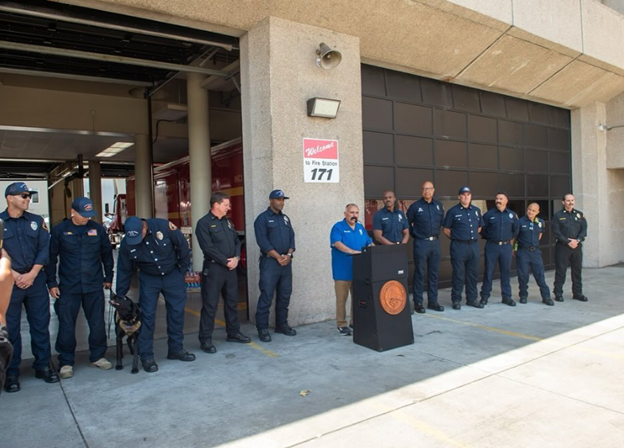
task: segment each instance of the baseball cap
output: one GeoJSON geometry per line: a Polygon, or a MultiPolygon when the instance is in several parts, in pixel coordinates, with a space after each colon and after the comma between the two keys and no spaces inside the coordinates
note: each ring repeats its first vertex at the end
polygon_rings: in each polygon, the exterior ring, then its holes
{"type": "Polygon", "coordinates": [[[71,207],[74,210],[84,218],[91,218],[97,215],[97,213],[95,210],[93,202],[89,198],[85,197],[77,197],[73,202],[71,207]]]}
{"type": "Polygon", "coordinates": [[[281,190],[274,190],[270,193],[269,198],[270,199],[289,199],[289,197],[285,196],[285,193],[281,190]]]}
{"type": "Polygon", "coordinates": [[[127,218],[124,224],[125,238],[124,238],[129,245],[137,245],[141,243],[143,239],[143,221],[139,218],[135,216],[127,218]]]}
{"type": "Polygon", "coordinates": [[[464,193],[471,193],[471,191],[469,187],[468,186],[464,186],[459,189],[459,193],[460,195],[464,193]]]}
{"type": "Polygon", "coordinates": [[[5,197],[10,196],[19,195],[23,193],[27,193],[32,194],[37,192],[30,190],[24,182],[14,182],[7,186],[5,190],[5,197]]]}

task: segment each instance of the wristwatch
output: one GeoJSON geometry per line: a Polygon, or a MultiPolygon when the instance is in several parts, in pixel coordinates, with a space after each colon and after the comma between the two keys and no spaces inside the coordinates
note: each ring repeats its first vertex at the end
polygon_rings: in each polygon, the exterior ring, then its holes
{"type": "Polygon", "coordinates": [[[295,258],[293,256],[293,253],[287,253],[286,255],[290,257],[291,259],[295,258]]]}

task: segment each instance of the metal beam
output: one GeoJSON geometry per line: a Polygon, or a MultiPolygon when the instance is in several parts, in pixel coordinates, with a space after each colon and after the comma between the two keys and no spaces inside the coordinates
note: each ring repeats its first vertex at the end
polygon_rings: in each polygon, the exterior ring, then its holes
{"type": "Polygon", "coordinates": [[[202,67],[184,65],[138,59],[120,56],[116,56],[58,48],[4,41],[0,41],[0,49],[19,51],[68,57],[129,65],[154,68],[180,72],[192,73],[196,73],[215,76],[228,77],[228,73],[216,70],[207,69],[202,67]]]}
{"type": "Polygon", "coordinates": [[[80,75],[76,75],[61,73],[35,70],[15,69],[0,67],[0,73],[15,74],[19,75],[36,76],[51,78],[70,79],[70,80],[94,82],[109,83],[133,86],[148,87],[153,86],[153,83],[140,81],[116,79],[117,78],[108,78],[80,75]]]}

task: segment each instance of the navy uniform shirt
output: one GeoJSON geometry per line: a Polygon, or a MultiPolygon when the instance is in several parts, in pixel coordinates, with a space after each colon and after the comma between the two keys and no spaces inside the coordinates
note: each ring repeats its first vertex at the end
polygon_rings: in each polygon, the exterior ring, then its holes
{"type": "Polygon", "coordinates": [[[147,234],[140,244],[134,245],[128,245],[124,237],[120,246],[117,263],[118,267],[117,282],[117,295],[125,296],[129,289],[133,272],[137,268],[143,273],[154,276],[164,276],[178,269],[185,273],[190,265],[190,252],[188,244],[184,236],[175,225],[163,219],[154,218],[145,220],[148,226],[147,234]]]}
{"type": "Polygon", "coordinates": [[[507,208],[506,208],[501,212],[496,207],[486,212],[483,216],[484,223],[481,234],[484,239],[494,242],[509,241],[517,236],[519,227],[517,214],[507,208]]]}
{"type": "Polygon", "coordinates": [[[52,228],[50,243],[50,261],[46,269],[48,288],[59,286],[56,275],[58,259],[60,255],[60,262],[58,266],[61,293],[88,293],[102,289],[104,283],[111,283],[113,278],[113,267],[114,263],[111,244],[102,225],[91,220],[82,226],[75,225],[71,219],[67,219],[52,228]]]}
{"type": "Polygon", "coordinates": [[[25,211],[20,218],[11,218],[6,210],[0,214],[0,218],[4,221],[4,248],[11,258],[11,263],[12,269],[21,274],[29,273],[34,265],[47,265],[49,258],[49,245],[50,237],[42,217],[25,211]]]}
{"type": "Polygon", "coordinates": [[[290,249],[295,250],[295,235],[289,217],[281,212],[277,214],[269,207],[257,217],[254,223],[255,235],[257,243],[260,248],[263,255],[267,255],[271,250],[275,250],[278,254],[283,255],[288,253],[290,249]]]}
{"type": "Polygon", "coordinates": [[[551,224],[553,233],[558,242],[567,245],[571,239],[577,239],[582,243],[587,236],[587,223],[582,212],[575,209],[568,213],[564,208],[554,214],[551,224]]]}
{"type": "Polygon", "coordinates": [[[195,233],[204,256],[204,269],[207,263],[212,261],[226,267],[228,258],[240,257],[241,249],[241,244],[234,226],[229,219],[225,216],[220,219],[215,216],[212,212],[210,212],[200,219],[197,224],[195,233]]]}
{"type": "Polygon", "coordinates": [[[540,244],[540,235],[545,231],[545,222],[537,216],[534,221],[530,221],[528,217],[525,216],[519,219],[519,232],[517,240],[518,246],[519,248],[524,247],[538,247],[540,244]]]}
{"type": "Polygon", "coordinates": [[[391,211],[384,207],[376,212],[373,219],[373,230],[382,230],[382,236],[390,241],[394,243],[401,243],[403,239],[403,230],[408,228],[408,221],[406,216],[403,211],[400,210],[395,207],[395,211],[391,211]]]}
{"type": "Polygon", "coordinates": [[[478,230],[484,223],[480,208],[470,204],[466,209],[459,203],[449,209],[445,217],[443,226],[451,230],[451,239],[461,241],[477,241],[479,234],[478,230]]]}
{"type": "Polygon", "coordinates": [[[408,210],[407,215],[408,221],[410,225],[410,232],[413,238],[417,240],[422,239],[427,239],[431,237],[438,237],[444,218],[444,210],[443,206],[440,202],[433,199],[430,203],[422,198],[411,204],[408,210]]]}

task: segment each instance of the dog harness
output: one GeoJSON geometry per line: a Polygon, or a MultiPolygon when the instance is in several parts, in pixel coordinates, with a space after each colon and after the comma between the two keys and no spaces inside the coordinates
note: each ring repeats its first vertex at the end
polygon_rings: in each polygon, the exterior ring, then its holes
{"type": "Polygon", "coordinates": [[[141,326],[141,321],[133,322],[135,323],[125,321],[120,319],[119,315],[117,314],[115,320],[117,324],[121,328],[127,336],[131,336],[133,334],[137,331],[138,331],[141,326]]]}

